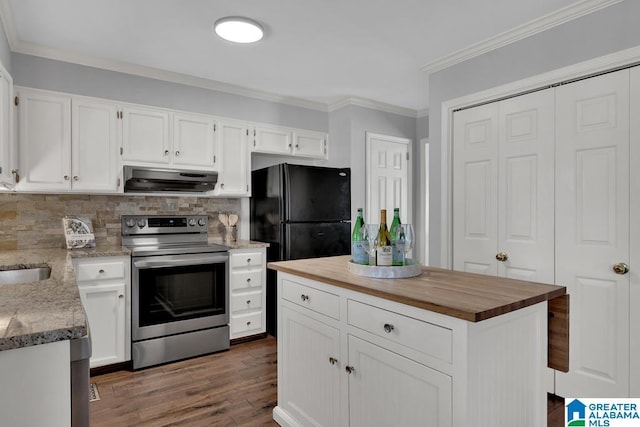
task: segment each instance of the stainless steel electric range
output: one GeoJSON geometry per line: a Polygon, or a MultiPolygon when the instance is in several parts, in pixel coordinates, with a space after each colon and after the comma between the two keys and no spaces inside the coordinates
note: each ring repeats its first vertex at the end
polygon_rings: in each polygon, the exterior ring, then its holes
{"type": "Polygon", "coordinates": [[[228,349],[229,343],[229,263],[228,247],[221,245],[208,243],[208,217],[204,215],[156,216],[127,215],[121,217],[123,246],[132,250],[132,360],[134,369],[136,369],[228,349]]]}

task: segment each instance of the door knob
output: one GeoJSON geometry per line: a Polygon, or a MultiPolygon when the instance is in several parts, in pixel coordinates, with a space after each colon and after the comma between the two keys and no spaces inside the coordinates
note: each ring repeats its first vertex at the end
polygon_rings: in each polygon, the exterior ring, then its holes
{"type": "Polygon", "coordinates": [[[629,270],[628,264],[621,262],[618,263],[614,264],[612,268],[615,273],[621,275],[622,275],[626,274],[629,270]]]}
{"type": "Polygon", "coordinates": [[[503,252],[498,252],[500,253],[496,254],[496,259],[501,262],[505,262],[508,260],[508,256],[507,253],[503,252]]]}

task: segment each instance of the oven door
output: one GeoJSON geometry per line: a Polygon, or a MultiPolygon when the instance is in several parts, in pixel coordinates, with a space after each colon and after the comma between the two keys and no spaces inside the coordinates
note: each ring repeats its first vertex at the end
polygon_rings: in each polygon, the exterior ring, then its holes
{"type": "Polygon", "coordinates": [[[200,254],[168,255],[132,258],[132,340],[136,341],[227,325],[229,321],[229,297],[228,293],[229,273],[229,257],[227,253],[204,253],[200,254]]]}

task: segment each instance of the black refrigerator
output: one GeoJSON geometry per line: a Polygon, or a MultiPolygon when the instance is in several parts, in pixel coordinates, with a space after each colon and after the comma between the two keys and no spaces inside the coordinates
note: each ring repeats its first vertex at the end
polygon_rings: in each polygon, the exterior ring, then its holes
{"type": "MultiPolygon", "coordinates": [[[[251,239],[269,243],[267,250],[267,261],[277,261],[350,254],[350,222],[351,208],[350,185],[350,169],[285,164],[252,171],[252,195],[250,202],[251,239]]],[[[275,336],[277,327],[276,298],[277,286],[275,270],[267,270],[267,323],[266,328],[268,333],[275,336]]]]}

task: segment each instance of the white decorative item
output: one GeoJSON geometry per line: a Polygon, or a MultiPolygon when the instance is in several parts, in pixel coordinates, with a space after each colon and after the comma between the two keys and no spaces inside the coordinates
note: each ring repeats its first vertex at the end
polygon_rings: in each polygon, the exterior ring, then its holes
{"type": "Polygon", "coordinates": [[[66,243],[68,249],[85,248],[92,248],[96,246],[95,236],[93,230],[91,219],[72,216],[66,216],[62,218],[66,243]]]}
{"type": "Polygon", "coordinates": [[[357,275],[375,278],[405,278],[418,276],[422,274],[428,274],[427,272],[423,272],[421,265],[416,263],[412,260],[407,260],[407,264],[402,266],[375,266],[363,265],[354,263],[350,260],[348,263],[349,272],[357,275]]]}

